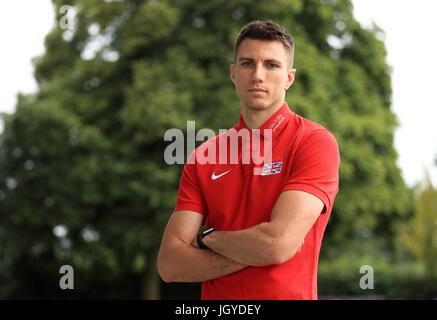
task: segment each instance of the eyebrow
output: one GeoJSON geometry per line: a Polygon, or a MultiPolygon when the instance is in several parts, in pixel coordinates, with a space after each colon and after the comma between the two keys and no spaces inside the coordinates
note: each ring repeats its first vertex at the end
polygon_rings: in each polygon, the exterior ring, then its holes
{"type": "MultiPolygon", "coordinates": [[[[266,60],[265,61],[265,62],[270,63],[275,63],[281,65],[282,65],[281,61],[274,59],[268,59],[266,60]]],[[[239,62],[244,61],[254,61],[254,59],[253,58],[245,57],[240,57],[238,60],[239,62]]]]}

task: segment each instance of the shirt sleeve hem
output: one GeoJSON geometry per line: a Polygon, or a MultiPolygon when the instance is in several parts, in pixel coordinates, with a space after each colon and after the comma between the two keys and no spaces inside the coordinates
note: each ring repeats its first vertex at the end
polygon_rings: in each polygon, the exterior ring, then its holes
{"type": "Polygon", "coordinates": [[[301,183],[290,183],[292,184],[288,184],[282,188],[282,192],[289,190],[297,190],[306,192],[311,194],[317,197],[323,202],[325,207],[323,209],[321,213],[326,213],[330,207],[330,200],[326,193],[320,189],[312,185],[301,183]]]}
{"type": "Polygon", "coordinates": [[[186,210],[193,211],[200,214],[204,216],[206,215],[206,212],[203,207],[194,204],[184,203],[186,204],[181,204],[177,205],[173,212],[179,211],[182,210],[186,210]]]}

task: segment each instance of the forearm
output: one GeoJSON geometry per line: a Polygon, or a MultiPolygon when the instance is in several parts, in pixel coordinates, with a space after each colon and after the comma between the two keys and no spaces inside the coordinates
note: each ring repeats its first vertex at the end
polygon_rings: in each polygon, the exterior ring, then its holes
{"type": "Polygon", "coordinates": [[[193,247],[189,244],[181,242],[176,246],[164,253],[160,253],[159,262],[159,271],[164,281],[169,282],[201,282],[216,279],[236,272],[244,269],[248,265],[241,264],[210,250],[205,250],[193,247]]]}
{"type": "Polygon", "coordinates": [[[215,231],[203,238],[203,243],[215,252],[232,260],[242,264],[253,266],[262,266],[281,263],[280,258],[277,258],[277,254],[282,248],[277,236],[272,231],[271,222],[263,223],[247,229],[235,231],[215,231]]]}

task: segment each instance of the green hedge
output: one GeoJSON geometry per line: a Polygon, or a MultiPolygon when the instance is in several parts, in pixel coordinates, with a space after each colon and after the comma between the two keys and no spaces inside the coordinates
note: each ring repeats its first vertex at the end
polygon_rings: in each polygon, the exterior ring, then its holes
{"type": "MultiPolygon", "coordinates": [[[[360,274],[348,277],[335,277],[324,275],[319,275],[318,280],[318,294],[321,299],[328,299],[336,297],[341,299],[348,298],[354,299],[381,298],[393,300],[398,299],[437,299],[437,278],[426,278],[414,276],[403,277],[392,275],[379,275],[375,273],[374,282],[374,289],[370,289],[364,290],[360,288],[359,282],[362,275],[360,274]]],[[[170,299],[195,300],[200,299],[200,284],[178,283],[180,284],[166,284],[161,282],[161,299],[165,300],[170,299]]]]}
{"type": "Polygon", "coordinates": [[[374,289],[366,289],[364,290],[360,288],[360,279],[362,275],[348,277],[335,277],[323,275],[318,277],[318,290],[319,296],[326,298],[329,296],[361,296],[365,299],[365,296],[382,296],[386,299],[437,299],[437,278],[411,277],[402,277],[395,275],[375,275],[374,280],[374,289]]]}

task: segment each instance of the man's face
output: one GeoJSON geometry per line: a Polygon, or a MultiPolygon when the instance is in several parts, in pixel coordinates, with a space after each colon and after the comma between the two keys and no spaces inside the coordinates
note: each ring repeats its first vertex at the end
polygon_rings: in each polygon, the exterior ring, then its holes
{"type": "Polygon", "coordinates": [[[271,41],[248,39],[243,40],[239,48],[235,64],[231,65],[231,77],[236,87],[237,93],[242,103],[242,107],[252,110],[265,110],[269,108],[279,108],[284,102],[286,91],[294,80],[295,70],[290,68],[290,57],[283,44],[279,41],[271,41]]]}

